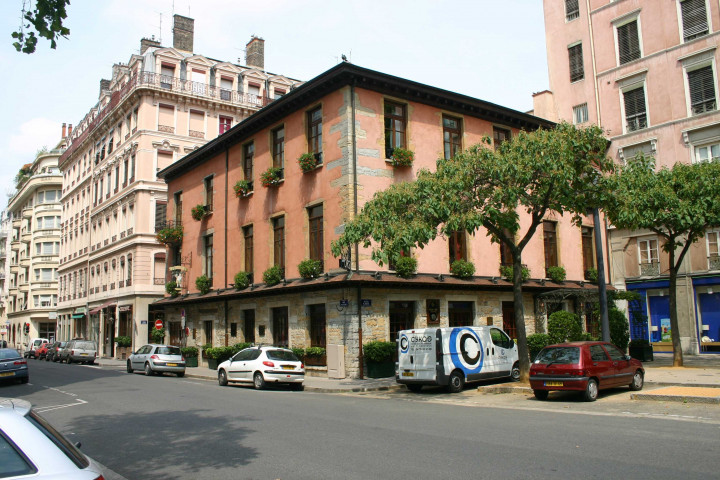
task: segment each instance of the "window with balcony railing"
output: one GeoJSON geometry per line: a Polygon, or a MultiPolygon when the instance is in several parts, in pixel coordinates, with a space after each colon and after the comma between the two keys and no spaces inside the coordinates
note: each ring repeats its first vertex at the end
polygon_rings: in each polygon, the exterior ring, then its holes
{"type": "Polygon", "coordinates": [[[647,119],[647,110],[645,100],[645,94],[644,85],[640,86],[640,87],[623,92],[625,110],[626,128],[628,132],[636,131],[642,129],[647,128],[648,124],[647,119]]]}
{"type": "Polygon", "coordinates": [[[697,115],[711,111],[715,111],[717,109],[714,73],[713,73],[712,65],[708,65],[691,71],[687,73],[692,115],[697,115]]]}

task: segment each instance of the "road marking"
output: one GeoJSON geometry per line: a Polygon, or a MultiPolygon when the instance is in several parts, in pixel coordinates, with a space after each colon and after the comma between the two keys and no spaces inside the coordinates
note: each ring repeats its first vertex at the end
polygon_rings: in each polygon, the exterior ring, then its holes
{"type": "Polygon", "coordinates": [[[34,410],[40,413],[42,413],[54,410],[65,408],[87,404],[88,402],[77,398],[75,403],[48,406],[35,408],[34,410]]]}

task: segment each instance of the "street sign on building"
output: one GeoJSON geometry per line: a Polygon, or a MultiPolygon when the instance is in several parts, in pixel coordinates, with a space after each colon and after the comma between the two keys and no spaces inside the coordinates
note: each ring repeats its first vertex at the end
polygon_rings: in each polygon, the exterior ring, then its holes
{"type": "Polygon", "coordinates": [[[155,323],[155,327],[157,330],[161,330],[163,328],[163,324],[162,320],[157,319],[155,323]]]}

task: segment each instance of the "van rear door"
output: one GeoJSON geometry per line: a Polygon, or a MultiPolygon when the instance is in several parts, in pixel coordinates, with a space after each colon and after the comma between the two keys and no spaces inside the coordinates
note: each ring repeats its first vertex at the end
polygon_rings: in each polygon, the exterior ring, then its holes
{"type": "Polygon", "coordinates": [[[398,374],[399,380],[408,382],[417,381],[424,382],[436,380],[436,329],[419,329],[417,330],[407,330],[399,332],[398,374]]]}

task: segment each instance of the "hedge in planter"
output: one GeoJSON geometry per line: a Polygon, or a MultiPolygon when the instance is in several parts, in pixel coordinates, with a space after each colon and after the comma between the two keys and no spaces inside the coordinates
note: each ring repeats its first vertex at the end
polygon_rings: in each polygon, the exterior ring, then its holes
{"type": "Polygon", "coordinates": [[[410,278],[416,273],[417,269],[417,260],[412,257],[399,257],[395,262],[395,270],[398,276],[405,278],[410,278]]]}
{"type": "Polygon", "coordinates": [[[198,357],[199,353],[197,347],[191,347],[182,347],[181,352],[184,357],[186,361],[186,367],[194,368],[198,366],[198,357]]]}
{"type": "Polygon", "coordinates": [[[250,273],[243,271],[236,273],[234,280],[234,287],[239,290],[246,288],[250,285],[250,273]]]}
{"type": "Polygon", "coordinates": [[[131,347],[132,343],[132,341],[131,337],[127,336],[119,336],[115,337],[115,339],[116,344],[117,343],[118,347],[127,348],[127,347],[131,347]]]}
{"type": "Polygon", "coordinates": [[[462,278],[468,278],[473,276],[475,272],[475,267],[473,263],[465,260],[455,260],[450,267],[450,272],[455,276],[462,278]]]}
{"type": "Polygon", "coordinates": [[[559,283],[564,282],[566,278],[566,273],[565,269],[561,266],[552,266],[547,269],[547,274],[550,279],[554,282],[559,283]]]}
{"type": "Polygon", "coordinates": [[[205,275],[200,275],[202,276],[197,277],[195,282],[196,286],[200,293],[204,295],[210,291],[211,287],[211,283],[209,278],[205,275]]]}
{"type": "Polygon", "coordinates": [[[320,276],[322,272],[322,264],[319,260],[307,259],[302,261],[298,265],[298,270],[301,277],[305,279],[309,279],[316,278],[320,276]]]}
{"type": "Polygon", "coordinates": [[[172,281],[167,282],[165,286],[166,292],[172,297],[177,297],[180,293],[177,282],[174,280],[170,280],[172,281]]]}
{"type": "Polygon", "coordinates": [[[276,265],[266,270],[263,274],[263,280],[267,286],[272,286],[278,284],[282,279],[283,275],[282,270],[279,266],[276,265]]]}
{"type": "MultiPolygon", "coordinates": [[[[512,282],[513,280],[513,273],[514,271],[513,266],[500,266],[499,271],[501,276],[507,281],[512,282]]],[[[526,266],[522,266],[522,281],[524,282],[528,280],[530,276],[530,271],[526,266]]]]}
{"type": "Polygon", "coordinates": [[[395,366],[392,357],[397,348],[395,342],[373,341],[365,344],[363,348],[364,355],[368,368],[367,376],[371,378],[381,378],[390,377],[395,375],[395,366]]]}

